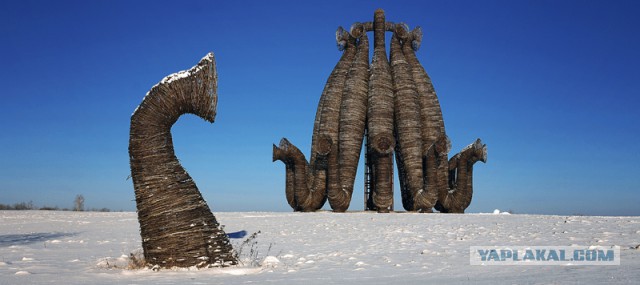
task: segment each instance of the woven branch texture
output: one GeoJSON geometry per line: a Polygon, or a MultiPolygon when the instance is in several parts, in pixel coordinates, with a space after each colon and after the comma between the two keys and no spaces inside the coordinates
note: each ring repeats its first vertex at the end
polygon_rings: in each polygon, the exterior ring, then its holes
{"type": "Polygon", "coordinates": [[[394,92],[389,63],[386,52],[385,37],[386,25],[384,12],[378,9],[374,14],[373,30],[374,34],[374,49],[370,73],[367,121],[368,139],[369,143],[368,156],[370,160],[372,172],[372,201],[377,211],[382,212],[388,212],[393,202],[393,179],[392,175],[393,167],[393,151],[395,140],[393,135],[394,125],[394,92]]]}
{"type": "Polygon", "coordinates": [[[194,68],[167,76],[150,90],[131,117],[129,150],[131,171],[133,181],[145,260],[149,266],[172,267],[201,267],[233,265],[237,263],[233,250],[225,233],[221,228],[194,182],[175,156],[170,129],[182,114],[189,113],[194,114],[211,123],[215,120],[217,101],[217,76],[214,56],[210,52],[194,68]]]}
{"type": "Polygon", "coordinates": [[[319,102],[314,125],[310,161],[306,160],[302,152],[285,139],[273,147],[273,161],[281,160],[286,166],[286,200],[295,211],[314,211],[320,209],[327,199],[334,212],[343,212],[347,210],[351,200],[355,178],[364,140],[368,142],[365,150],[367,174],[365,184],[369,188],[365,191],[366,209],[387,212],[393,208],[393,166],[394,156],[397,165],[403,206],[405,210],[429,213],[435,207],[438,211],[446,213],[463,213],[471,201],[473,164],[478,161],[486,162],[486,147],[479,139],[448,160],[451,144],[446,134],[440,104],[431,80],[415,54],[422,42],[422,29],[417,27],[410,31],[405,24],[386,22],[384,11],[375,10],[373,22],[354,23],[349,33],[340,27],[336,33],[336,38],[339,49],[345,51],[330,75],[319,102]],[[367,32],[374,32],[372,63],[369,65],[369,44],[367,32]],[[389,57],[386,50],[385,32],[392,32],[389,57]]]}
{"type": "MultiPolygon", "coordinates": [[[[331,206],[334,211],[341,212],[346,211],[349,205],[353,191],[354,183],[361,152],[365,128],[368,102],[369,62],[369,42],[366,34],[361,34],[357,46],[356,57],[349,71],[348,77],[346,81],[340,108],[340,113],[338,139],[338,159],[337,166],[340,179],[340,185],[336,188],[329,188],[328,196],[331,206]]],[[[354,30],[351,34],[357,34],[354,30]]]]}

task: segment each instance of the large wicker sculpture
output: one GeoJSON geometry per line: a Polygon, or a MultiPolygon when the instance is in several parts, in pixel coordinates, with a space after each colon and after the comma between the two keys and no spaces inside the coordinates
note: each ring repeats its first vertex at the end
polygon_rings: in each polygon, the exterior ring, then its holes
{"type": "Polygon", "coordinates": [[[384,12],[377,9],[373,22],[354,23],[349,34],[340,27],[336,34],[339,47],[344,53],[329,78],[320,100],[315,120],[310,159],[308,163],[299,149],[283,138],[278,146],[274,145],[273,160],[282,160],[286,167],[286,197],[291,207],[297,211],[314,211],[322,207],[327,197],[333,210],[339,212],[346,211],[350,202],[363,138],[367,140],[366,161],[367,208],[381,212],[386,212],[393,208],[393,154],[397,161],[403,208],[409,211],[431,212],[433,207],[442,212],[461,213],[468,207],[472,196],[472,165],[478,161],[486,162],[486,147],[479,140],[448,160],[450,142],[446,134],[439,102],[430,79],[415,54],[422,40],[422,30],[418,27],[410,32],[406,25],[386,22],[384,12]],[[366,34],[369,30],[374,32],[374,51],[370,68],[368,62],[368,40],[366,34]],[[386,58],[385,35],[387,31],[392,32],[390,58],[386,58]]]}
{"type": "Polygon", "coordinates": [[[213,124],[216,115],[217,97],[217,75],[213,53],[208,53],[194,68],[167,76],[150,90],[131,117],[130,139],[129,150],[131,170],[141,231],[142,243],[145,259],[148,265],[161,267],[222,266],[237,264],[226,235],[219,225],[192,179],[175,157],[170,129],[182,114],[189,113],[196,115],[213,124]]]}

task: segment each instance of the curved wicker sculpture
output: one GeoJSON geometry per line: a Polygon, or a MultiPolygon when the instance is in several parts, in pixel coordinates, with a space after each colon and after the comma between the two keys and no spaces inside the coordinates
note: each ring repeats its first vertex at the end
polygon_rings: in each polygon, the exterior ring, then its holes
{"type": "MultiPolygon", "coordinates": [[[[474,143],[466,147],[459,153],[453,156],[448,162],[448,176],[435,183],[439,186],[438,200],[435,205],[435,209],[444,213],[464,213],[464,211],[471,203],[473,192],[472,180],[473,174],[473,166],[478,160],[486,163],[487,157],[487,150],[486,145],[482,143],[479,138],[474,143]]],[[[427,157],[428,164],[432,162],[436,165],[447,158],[440,153],[439,154],[437,145],[427,157]]]]}
{"type": "Polygon", "coordinates": [[[281,140],[279,148],[274,145],[273,160],[282,160],[286,166],[286,197],[291,207],[297,211],[314,211],[322,207],[327,197],[333,210],[337,212],[346,212],[351,199],[363,138],[367,139],[366,160],[366,208],[387,213],[393,206],[393,157],[395,153],[399,176],[403,207],[408,211],[431,212],[433,207],[442,212],[461,213],[469,206],[472,194],[472,165],[478,161],[486,162],[486,146],[479,141],[447,160],[451,145],[445,131],[440,105],[431,81],[415,54],[421,44],[422,30],[418,27],[410,31],[406,25],[387,22],[383,11],[379,9],[374,14],[374,22],[354,23],[349,34],[340,27],[337,33],[338,46],[345,51],[328,80],[319,104],[313,131],[311,159],[308,164],[302,153],[285,139],[281,140]],[[368,63],[368,39],[366,33],[372,31],[374,35],[374,48],[371,66],[368,63]],[[386,53],[385,32],[392,32],[389,60],[386,53]]]}
{"type": "Polygon", "coordinates": [[[236,264],[233,250],[225,233],[219,225],[192,179],[179,162],[174,153],[170,129],[182,114],[189,113],[194,114],[213,124],[216,115],[217,97],[217,75],[213,53],[208,53],[194,68],[167,76],[149,91],[131,118],[129,150],[132,180],[134,184],[137,209],[141,230],[142,243],[145,259],[149,266],[172,267],[188,267],[223,266],[236,264]]]}

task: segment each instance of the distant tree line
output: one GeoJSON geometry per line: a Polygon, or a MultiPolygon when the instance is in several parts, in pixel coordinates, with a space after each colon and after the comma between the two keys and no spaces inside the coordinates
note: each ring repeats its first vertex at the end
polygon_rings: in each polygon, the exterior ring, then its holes
{"type": "MultiPolygon", "coordinates": [[[[0,210],[40,210],[63,211],[75,211],[74,209],[66,208],[61,208],[57,206],[46,206],[46,205],[39,207],[33,205],[32,202],[19,202],[21,203],[8,204],[4,204],[0,203],[0,210]]],[[[105,207],[106,208],[94,208],[79,210],[81,211],[104,212],[110,212],[111,210],[105,207]]]]}
{"type": "Polygon", "coordinates": [[[4,204],[0,203],[0,210],[41,210],[64,211],[81,211],[104,212],[110,212],[111,210],[107,208],[95,208],[85,209],[84,204],[85,199],[84,199],[83,195],[77,195],[74,200],[73,208],[61,208],[57,206],[46,206],[38,207],[34,205],[32,201],[26,202],[22,202],[11,204],[4,204]]]}
{"type": "Polygon", "coordinates": [[[31,201],[29,202],[24,202],[16,203],[12,205],[6,204],[7,205],[3,204],[0,203],[0,210],[34,210],[35,208],[32,202],[31,201]]]}

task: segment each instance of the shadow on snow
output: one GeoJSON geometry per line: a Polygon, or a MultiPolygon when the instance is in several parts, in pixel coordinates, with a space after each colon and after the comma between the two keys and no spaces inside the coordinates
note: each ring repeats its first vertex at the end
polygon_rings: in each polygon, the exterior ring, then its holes
{"type": "Polygon", "coordinates": [[[47,240],[73,236],[77,235],[77,233],[57,233],[38,233],[18,234],[0,235],[0,247],[5,247],[15,245],[21,245],[30,244],[34,243],[47,241],[47,240]]]}

